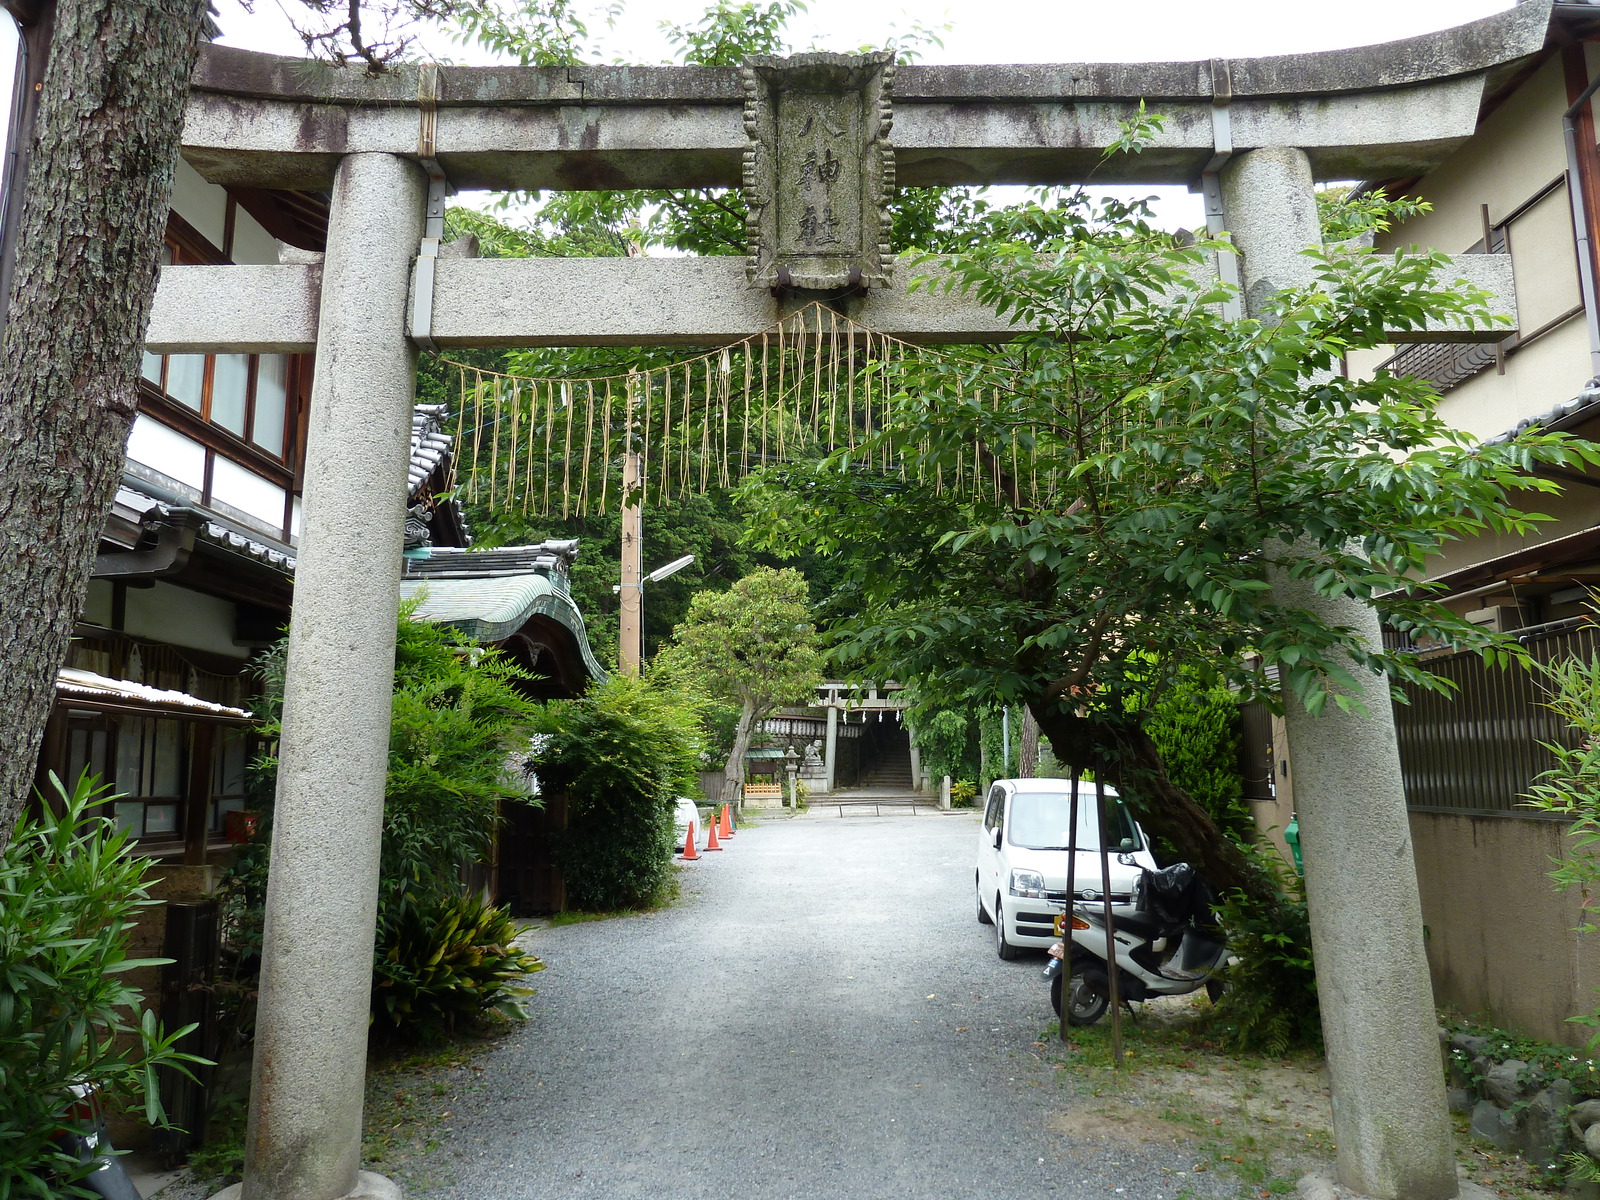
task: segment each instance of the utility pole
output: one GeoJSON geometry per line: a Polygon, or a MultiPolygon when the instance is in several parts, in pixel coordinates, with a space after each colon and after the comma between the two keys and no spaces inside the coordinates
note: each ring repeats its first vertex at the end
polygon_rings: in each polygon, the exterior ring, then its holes
{"type": "Polygon", "coordinates": [[[635,420],[636,396],[635,377],[628,379],[626,423],[626,449],[623,474],[623,501],[622,505],[619,628],[619,667],[623,674],[638,675],[642,668],[642,465],[635,420]]]}

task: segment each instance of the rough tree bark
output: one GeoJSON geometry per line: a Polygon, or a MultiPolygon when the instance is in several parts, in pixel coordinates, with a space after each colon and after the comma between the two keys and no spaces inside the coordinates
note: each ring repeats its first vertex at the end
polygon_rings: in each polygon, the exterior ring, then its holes
{"type": "Polygon", "coordinates": [[[754,699],[746,696],[736,728],[733,745],[725,765],[722,801],[731,805],[736,813],[741,814],[746,757],[755,734],[768,709],[760,707],[754,699]]]}
{"type": "Polygon", "coordinates": [[[1040,736],[1041,730],[1032,708],[1024,708],[1017,773],[1019,778],[1035,778],[1038,774],[1040,736]]]}
{"type": "Polygon", "coordinates": [[[141,348],[152,296],[189,83],[206,0],[60,0],[32,138],[21,225],[13,231],[16,258],[0,367],[0,629],[0,849],[8,842],[30,787],[59,668],[84,599],[100,529],[122,471],[126,439],[135,413],[141,348]]]}
{"type": "Polygon", "coordinates": [[[1206,812],[1168,776],[1155,744],[1138,724],[1101,721],[1071,713],[1048,701],[1031,708],[1057,759],[1079,770],[1091,770],[1103,775],[1134,808],[1145,830],[1182,849],[1205,881],[1218,893],[1237,889],[1264,912],[1282,904],[1273,879],[1222,832],[1206,812]]]}

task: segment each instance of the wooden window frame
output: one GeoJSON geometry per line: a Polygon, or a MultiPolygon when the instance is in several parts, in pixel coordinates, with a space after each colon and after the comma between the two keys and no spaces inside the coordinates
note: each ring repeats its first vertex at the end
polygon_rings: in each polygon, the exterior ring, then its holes
{"type": "MultiPolygon", "coordinates": [[[[292,537],[294,502],[304,483],[303,451],[310,386],[311,356],[299,354],[287,355],[283,424],[280,435],[283,452],[275,454],[250,438],[255,433],[261,354],[248,354],[243,434],[237,434],[212,419],[212,406],[217,354],[205,354],[198,409],[175,399],[165,392],[171,355],[162,355],[158,381],[140,378],[140,411],[202,446],[205,455],[200,504],[211,505],[215,462],[219,455],[285,491],[285,502],[277,533],[287,543],[292,537]]],[[[173,265],[226,265],[231,245],[219,248],[176,212],[169,213],[165,240],[173,265]]],[[[224,241],[231,244],[237,201],[228,196],[224,227],[224,241]]]]}

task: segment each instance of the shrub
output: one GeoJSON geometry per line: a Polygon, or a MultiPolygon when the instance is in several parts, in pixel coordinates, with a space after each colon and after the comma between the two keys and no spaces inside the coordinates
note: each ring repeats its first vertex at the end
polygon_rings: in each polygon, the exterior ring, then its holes
{"type": "Polygon", "coordinates": [[[548,703],[538,727],[543,739],[532,763],[543,794],[562,791],[568,796],[568,826],[558,845],[558,858],[565,877],[569,904],[578,909],[602,911],[651,905],[661,898],[669,881],[674,850],[673,810],[676,797],[698,792],[699,718],[696,704],[685,695],[631,676],[618,676],[577,700],[548,703]]]}
{"type": "Polygon", "coordinates": [[[64,1128],[84,1132],[87,1122],[69,1116],[71,1084],[96,1083],[109,1098],[140,1109],[151,1126],[166,1126],[156,1082],[157,1066],[187,1071],[184,1064],[203,1061],[172,1049],[193,1025],[161,1036],[153,1013],[141,1007],[139,994],[126,980],[126,972],[169,960],[127,958],[130,931],[140,911],[152,904],[145,889],[150,860],[134,857],[127,833],[117,831],[111,819],[90,815],[91,808],[110,799],[95,777],[84,774],[69,794],[53,774],[50,778],[64,805],[59,819],[41,803],[42,815],[23,819],[0,858],[0,1196],[93,1196],[81,1183],[91,1167],[58,1150],[49,1139],[64,1128]]]}
{"type": "Polygon", "coordinates": [[[915,738],[924,771],[935,781],[947,775],[958,779],[974,772],[977,764],[979,728],[977,720],[969,719],[967,711],[946,708],[917,713],[914,726],[915,738]]]}
{"type": "Polygon", "coordinates": [[[953,807],[967,807],[972,805],[977,793],[977,787],[975,783],[969,780],[960,780],[953,783],[951,789],[951,803],[953,807]]]}
{"type": "Polygon", "coordinates": [[[1265,868],[1274,871],[1283,902],[1274,910],[1250,904],[1240,892],[1231,893],[1217,908],[1236,960],[1227,968],[1225,989],[1216,1006],[1213,1025],[1223,1044],[1233,1050],[1278,1055],[1296,1048],[1319,1048],[1323,1042],[1303,880],[1268,851],[1257,855],[1265,868]]]}
{"type": "MultiPolygon", "coordinates": [[[[414,920],[418,910],[439,911],[460,900],[462,866],[488,860],[501,804],[530,802],[507,764],[526,749],[539,706],[516,690],[525,673],[507,658],[446,627],[414,619],[415,602],[401,607],[397,633],[394,693],[384,811],[377,944],[374,965],[373,1019],[381,1025],[404,1024],[404,1013],[379,991],[386,967],[386,933],[414,920]]],[[[241,1036],[249,1031],[265,895],[276,759],[269,753],[253,763],[252,788],[264,817],[260,835],[240,850],[224,887],[228,936],[224,990],[241,1036]]],[[[262,735],[270,742],[279,732],[287,642],[282,640],[257,662],[256,671],[265,684],[262,735]]],[[[425,1016],[420,1036],[434,1036],[434,1016],[425,1016]]]]}
{"type": "Polygon", "coordinates": [[[404,1032],[408,1037],[427,1041],[492,1012],[519,1019],[525,1015],[519,1000],[533,992],[516,981],[545,967],[541,961],[513,945],[519,930],[505,909],[486,905],[479,897],[468,895],[393,905],[379,931],[373,995],[374,1027],[380,1033],[404,1032]]]}

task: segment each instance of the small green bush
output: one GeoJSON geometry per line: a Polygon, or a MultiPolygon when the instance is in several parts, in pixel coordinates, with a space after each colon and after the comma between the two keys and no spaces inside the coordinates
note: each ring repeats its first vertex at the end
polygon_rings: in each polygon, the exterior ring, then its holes
{"type": "MultiPolygon", "coordinates": [[[[460,914],[462,867],[489,859],[503,806],[530,802],[507,766],[524,754],[539,707],[518,689],[530,676],[512,661],[445,626],[416,619],[413,600],[401,606],[397,631],[389,758],[386,778],[372,1016],[376,1028],[404,1025],[407,1013],[418,1012],[417,1037],[428,1041],[450,1020],[429,996],[434,985],[420,961],[403,952],[404,968],[383,957],[389,948],[416,945],[412,925],[419,913],[460,914]],[[384,973],[398,971],[387,992],[384,973]]],[[[263,812],[262,834],[239,850],[224,886],[228,934],[220,996],[224,1023],[236,1030],[239,1046],[250,1035],[264,908],[277,761],[270,752],[253,763],[254,802],[263,812]]],[[[261,735],[270,745],[278,735],[288,643],[282,640],[255,664],[264,686],[261,735]]],[[[446,1009],[460,999],[447,983],[440,985],[449,995],[438,1000],[446,1009]]]]}
{"type": "Polygon", "coordinates": [[[1278,1055],[1297,1048],[1319,1049],[1323,1040],[1303,881],[1297,873],[1279,866],[1276,858],[1263,858],[1277,878],[1283,901],[1276,911],[1264,911],[1247,903],[1241,893],[1232,893],[1219,905],[1218,912],[1236,960],[1226,969],[1226,988],[1216,1005],[1214,1027],[1223,1045],[1237,1051],[1278,1055]]]}
{"type": "Polygon", "coordinates": [[[519,1000],[533,991],[517,983],[522,977],[545,968],[543,962],[513,945],[518,929],[506,909],[489,906],[474,894],[398,904],[385,916],[375,961],[373,1012],[375,1031],[427,1041],[494,1012],[520,1020],[525,1014],[519,1000]]]}
{"type": "Polygon", "coordinates": [[[969,780],[960,780],[953,783],[951,789],[951,803],[953,807],[968,807],[972,805],[977,793],[977,787],[975,783],[969,780]]]}
{"type": "Polygon", "coordinates": [[[85,1122],[69,1116],[71,1084],[96,1083],[107,1097],[141,1110],[151,1126],[166,1127],[155,1074],[158,1066],[187,1071],[185,1064],[203,1061],[172,1048],[193,1026],[162,1035],[125,973],[169,960],[127,958],[130,931],[141,911],[152,904],[145,888],[150,859],[134,857],[128,836],[89,810],[109,799],[95,777],[83,775],[69,794],[53,774],[50,778],[65,808],[59,819],[43,804],[41,816],[21,820],[0,859],[0,1197],[94,1196],[82,1183],[91,1166],[60,1152],[50,1140],[61,1129],[84,1131],[85,1122]]]}
{"type": "Polygon", "coordinates": [[[544,736],[532,763],[543,795],[564,791],[568,798],[568,826],[557,848],[570,906],[589,911],[608,911],[646,906],[658,902],[667,889],[675,847],[673,808],[677,796],[698,794],[699,709],[686,695],[631,676],[618,676],[577,700],[553,702],[546,706],[538,729],[544,736]]]}

